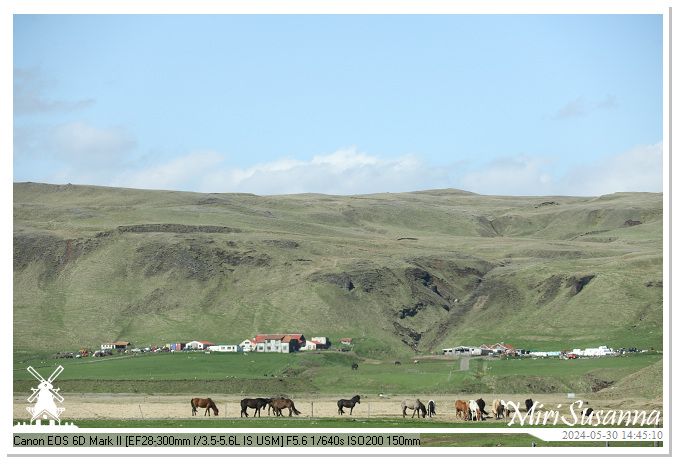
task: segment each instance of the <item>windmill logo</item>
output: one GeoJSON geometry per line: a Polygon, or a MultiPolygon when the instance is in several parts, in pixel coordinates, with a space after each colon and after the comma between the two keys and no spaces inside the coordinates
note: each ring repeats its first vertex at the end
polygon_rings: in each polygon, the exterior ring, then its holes
{"type": "Polygon", "coordinates": [[[40,383],[37,388],[30,388],[33,392],[28,399],[29,404],[35,402],[35,406],[26,408],[31,415],[31,425],[37,420],[39,425],[41,419],[49,419],[51,424],[54,421],[60,424],[59,416],[66,409],[58,407],[55,401],[63,402],[64,398],[58,392],[60,388],[54,388],[52,383],[56,378],[65,369],[60,365],[46,381],[31,365],[27,369],[40,383]]]}

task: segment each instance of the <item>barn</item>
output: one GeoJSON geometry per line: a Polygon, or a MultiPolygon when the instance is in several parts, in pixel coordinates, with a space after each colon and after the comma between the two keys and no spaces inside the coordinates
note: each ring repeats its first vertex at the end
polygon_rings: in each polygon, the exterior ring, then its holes
{"type": "Polygon", "coordinates": [[[116,342],[114,343],[105,343],[101,345],[101,350],[111,350],[124,349],[128,349],[131,343],[127,342],[116,342]]]}
{"type": "Polygon", "coordinates": [[[444,349],[443,352],[444,355],[467,356],[479,356],[484,354],[488,354],[490,352],[487,350],[483,350],[479,347],[467,346],[459,346],[452,348],[444,349]]]}
{"type": "Polygon", "coordinates": [[[193,341],[186,344],[186,347],[190,347],[196,350],[205,350],[209,347],[214,345],[213,343],[202,341],[193,341]]]}

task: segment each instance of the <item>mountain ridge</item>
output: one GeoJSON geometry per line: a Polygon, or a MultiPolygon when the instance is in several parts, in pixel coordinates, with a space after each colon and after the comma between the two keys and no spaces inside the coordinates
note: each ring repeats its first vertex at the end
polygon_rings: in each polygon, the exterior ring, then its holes
{"type": "Polygon", "coordinates": [[[36,342],[50,349],[93,346],[116,339],[146,346],[197,339],[233,344],[258,333],[283,332],[362,338],[378,357],[430,353],[452,345],[506,342],[525,349],[541,349],[566,343],[662,345],[663,194],[622,192],[596,197],[524,197],[486,196],[454,189],[347,196],[312,194],[269,196],[235,193],[202,193],[130,189],[92,186],[14,183],[14,345],[27,348],[36,342]]]}

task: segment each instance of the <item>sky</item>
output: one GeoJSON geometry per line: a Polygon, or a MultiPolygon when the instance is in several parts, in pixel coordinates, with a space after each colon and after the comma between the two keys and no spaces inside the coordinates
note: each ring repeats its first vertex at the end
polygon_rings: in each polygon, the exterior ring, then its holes
{"type": "Polygon", "coordinates": [[[13,181],[79,184],[204,192],[245,192],[259,195],[313,193],[344,195],[454,188],[489,195],[558,195],[595,196],[622,191],[663,192],[663,16],[659,14],[292,14],[124,15],[18,14],[13,17],[13,181]]]}

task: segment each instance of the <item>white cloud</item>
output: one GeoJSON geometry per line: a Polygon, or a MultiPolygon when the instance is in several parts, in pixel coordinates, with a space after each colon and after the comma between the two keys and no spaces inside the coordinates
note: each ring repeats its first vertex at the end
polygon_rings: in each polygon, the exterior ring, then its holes
{"type": "Polygon", "coordinates": [[[466,173],[459,178],[458,188],[481,194],[506,195],[541,195],[546,193],[552,185],[552,174],[547,172],[547,168],[552,164],[552,160],[542,157],[534,157],[523,154],[513,158],[498,158],[487,164],[480,169],[466,173]]]}
{"type": "Polygon", "coordinates": [[[599,195],[617,192],[641,191],[646,192],[663,192],[663,143],[659,142],[653,145],[639,145],[623,152],[596,160],[589,164],[571,166],[560,183],[560,190],[569,195],[581,195],[580,191],[591,192],[592,195],[599,195]]]}
{"type": "Polygon", "coordinates": [[[605,98],[600,101],[589,101],[582,95],[575,100],[570,101],[557,111],[553,118],[557,120],[567,119],[571,118],[584,116],[598,110],[613,110],[619,107],[617,99],[614,95],[607,94],[605,98]]]}
{"type": "Polygon", "coordinates": [[[88,107],[94,103],[94,99],[84,99],[76,101],[58,100],[51,100],[44,96],[55,86],[54,82],[47,79],[41,69],[36,67],[28,69],[14,69],[14,73],[13,90],[14,94],[13,103],[13,111],[14,115],[18,116],[41,113],[66,112],[76,111],[88,107]]]}
{"type": "Polygon", "coordinates": [[[286,194],[311,192],[333,194],[347,194],[403,191],[449,187],[448,173],[446,169],[428,166],[424,161],[413,155],[406,155],[396,158],[386,159],[357,152],[355,148],[339,150],[329,155],[317,155],[310,161],[291,159],[284,159],[269,163],[258,164],[248,169],[227,168],[209,173],[203,180],[203,191],[243,191],[259,194],[286,194]]]}
{"type": "Polygon", "coordinates": [[[100,128],[81,121],[76,121],[59,126],[51,132],[48,142],[49,146],[55,157],[65,161],[85,166],[101,166],[119,163],[136,145],[136,139],[122,126],[106,128],[100,128]]]}
{"type": "Polygon", "coordinates": [[[159,163],[139,169],[125,171],[111,180],[110,185],[116,186],[146,189],[177,190],[187,190],[200,191],[200,187],[206,177],[222,163],[225,157],[219,153],[207,150],[193,152],[187,155],[174,158],[165,163],[159,163]]]}
{"type": "Polygon", "coordinates": [[[458,188],[482,194],[505,195],[557,195],[580,196],[598,196],[609,193],[642,191],[649,192],[663,192],[663,143],[659,142],[654,145],[641,145],[611,156],[595,159],[591,163],[571,165],[563,175],[553,171],[554,165],[550,159],[536,156],[522,155],[512,158],[498,158],[480,169],[469,172],[459,178],[458,188]]]}

